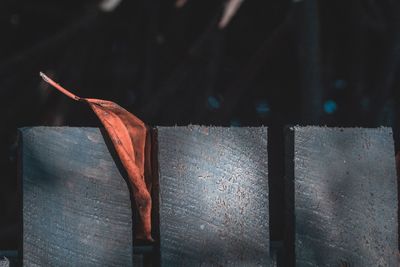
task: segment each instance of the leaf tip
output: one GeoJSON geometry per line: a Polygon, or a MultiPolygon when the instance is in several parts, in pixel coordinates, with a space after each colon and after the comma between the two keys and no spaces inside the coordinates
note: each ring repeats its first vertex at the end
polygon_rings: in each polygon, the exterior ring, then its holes
{"type": "Polygon", "coordinates": [[[48,77],[42,72],[39,72],[39,74],[44,81],[45,79],[46,83],[48,81],[48,77]]]}
{"type": "Polygon", "coordinates": [[[77,101],[82,101],[83,99],[73,94],[55,82],[47,76],[42,72],[39,72],[39,74],[43,80],[51,85],[61,92],[68,96],[69,97],[77,101]]]}

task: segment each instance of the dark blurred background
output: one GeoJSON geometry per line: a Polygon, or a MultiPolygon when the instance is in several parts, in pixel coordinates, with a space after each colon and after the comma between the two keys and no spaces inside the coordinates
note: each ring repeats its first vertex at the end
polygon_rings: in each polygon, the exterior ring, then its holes
{"type": "Polygon", "coordinates": [[[306,124],[336,126],[355,126],[376,127],[381,125],[394,127],[397,144],[399,119],[400,0],[271,0],[265,1],[185,0],[78,0],[3,0],[0,4],[0,100],[1,127],[0,136],[0,249],[16,249],[18,232],[17,155],[17,128],[36,125],[101,126],[88,107],[67,98],[41,81],[39,71],[44,72],[79,96],[111,100],[121,105],[151,125],[178,125],[197,124],[227,126],[269,126],[270,175],[271,235],[273,241],[283,240],[284,225],[283,152],[283,129],[286,124],[306,124]],[[238,8],[225,28],[221,20],[232,7],[238,8]]]}

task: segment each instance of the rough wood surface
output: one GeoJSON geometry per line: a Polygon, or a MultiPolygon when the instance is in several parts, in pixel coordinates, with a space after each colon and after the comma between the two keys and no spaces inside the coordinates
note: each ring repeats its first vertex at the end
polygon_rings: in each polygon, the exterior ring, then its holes
{"type": "Polygon", "coordinates": [[[10,263],[8,259],[5,257],[4,258],[0,258],[0,267],[10,267],[10,263]]]}
{"type": "Polygon", "coordinates": [[[158,145],[160,205],[159,209],[160,219],[160,240],[161,266],[269,266],[273,264],[269,256],[268,176],[267,155],[267,129],[262,127],[258,128],[230,128],[190,126],[188,127],[158,127],[158,145]]]}
{"type": "Polygon", "coordinates": [[[120,172],[104,140],[102,132],[98,128],[38,127],[21,129],[22,145],[23,219],[23,266],[132,266],[132,216],[130,195],[127,184],[120,172]]]}
{"type": "Polygon", "coordinates": [[[351,266],[398,266],[397,255],[398,242],[397,209],[397,182],[395,169],[394,146],[391,128],[371,129],[349,128],[293,127],[290,131],[288,140],[289,144],[287,154],[293,156],[288,166],[294,170],[288,170],[289,178],[293,179],[294,207],[294,232],[295,262],[296,266],[339,266],[345,262],[351,266]]]}
{"type": "Polygon", "coordinates": [[[20,258],[18,256],[18,251],[16,250],[0,250],[0,267],[8,267],[21,266],[20,258]]]}

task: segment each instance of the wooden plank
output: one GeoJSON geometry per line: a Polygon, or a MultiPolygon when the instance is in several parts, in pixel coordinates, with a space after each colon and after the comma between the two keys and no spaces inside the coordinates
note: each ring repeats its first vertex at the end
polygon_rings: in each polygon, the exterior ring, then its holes
{"type": "Polygon", "coordinates": [[[0,267],[8,267],[21,266],[21,264],[18,255],[18,251],[16,250],[0,250],[0,267]]]}
{"type": "Polygon", "coordinates": [[[130,195],[127,184],[113,158],[113,149],[109,151],[101,130],[93,128],[39,127],[21,129],[22,151],[23,215],[23,266],[132,266],[133,257],[132,252],[132,216],[130,195]]]}
{"type": "Polygon", "coordinates": [[[191,126],[187,127],[158,127],[159,192],[160,240],[161,266],[270,266],[274,264],[269,255],[268,175],[267,154],[267,129],[263,127],[257,128],[231,128],[191,126]]]}
{"type": "Polygon", "coordinates": [[[8,258],[4,257],[5,258],[0,258],[0,267],[10,267],[10,260],[9,262],[8,258]]]}
{"type": "MultiPolygon", "coordinates": [[[[293,195],[293,207],[287,211],[293,212],[293,238],[295,254],[295,266],[338,266],[345,262],[353,266],[398,266],[398,240],[397,211],[398,207],[397,196],[397,183],[392,132],[389,128],[368,129],[354,128],[294,127],[288,131],[287,141],[288,169],[287,177],[291,180],[293,186],[289,188],[293,195]]],[[[286,250],[289,255],[292,251],[286,250]]]]}

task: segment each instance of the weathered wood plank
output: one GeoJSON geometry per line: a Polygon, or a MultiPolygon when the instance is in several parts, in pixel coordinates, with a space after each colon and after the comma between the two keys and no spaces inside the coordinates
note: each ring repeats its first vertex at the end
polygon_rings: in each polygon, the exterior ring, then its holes
{"type": "Polygon", "coordinates": [[[132,247],[132,216],[130,195],[127,184],[120,172],[104,140],[102,132],[96,128],[38,127],[21,129],[22,149],[21,155],[22,159],[23,215],[23,266],[132,266],[133,262],[132,247]]]}
{"type": "Polygon", "coordinates": [[[398,266],[397,255],[398,242],[397,209],[397,182],[395,168],[394,147],[391,128],[370,129],[352,128],[294,127],[289,130],[288,135],[287,153],[292,156],[288,163],[288,177],[293,183],[292,191],[294,195],[293,204],[294,219],[293,238],[295,253],[295,266],[337,266],[345,262],[353,266],[398,266]]]}
{"type": "Polygon", "coordinates": [[[4,258],[0,258],[0,267],[10,267],[10,262],[5,256],[4,258]]]}
{"type": "Polygon", "coordinates": [[[161,266],[269,266],[273,264],[269,255],[268,177],[267,152],[267,129],[263,127],[257,128],[231,128],[190,126],[188,127],[158,127],[158,149],[160,204],[159,208],[160,222],[160,240],[161,266]]]}
{"type": "Polygon", "coordinates": [[[8,267],[21,266],[20,260],[18,256],[18,251],[16,250],[0,250],[0,267],[8,267]]]}

